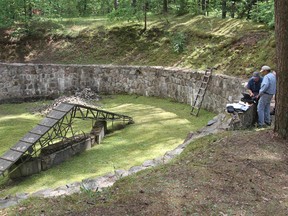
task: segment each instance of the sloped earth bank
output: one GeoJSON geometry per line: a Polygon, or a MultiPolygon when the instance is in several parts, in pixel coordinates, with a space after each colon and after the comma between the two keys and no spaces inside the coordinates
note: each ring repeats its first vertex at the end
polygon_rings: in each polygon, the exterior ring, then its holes
{"type": "MultiPolygon", "coordinates": [[[[190,144],[178,158],[171,163],[143,171],[135,175],[119,180],[112,188],[92,196],[87,192],[69,197],[49,199],[39,198],[15,207],[11,212],[23,215],[139,215],[288,215],[288,151],[287,142],[277,138],[271,129],[258,131],[242,131],[226,132],[216,135],[210,135],[190,144]]],[[[7,212],[3,210],[3,215],[7,212]]]]}
{"type": "Polygon", "coordinates": [[[276,138],[270,130],[252,133],[250,132],[237,132],[230,134],[215,142],[210,143],[206,148],[201,148],[196,151],[188,151],[174,164],[153,171],[149,173],[143,173],[133,178],[129,186],[127,186],[127,181],[123,181],[116,184],[112,192],[114,198],[109,203],[109,205],[95,207],[82,212],[72,213],[71,215],[189,215],[209,215],[213,214],[218,215],[288,215],[288,166],[287,143],[276,138]]]}
{"type": "Polygon", "coordinates": [[[223,19],[199,16],[194,17],[188,16],[175,17],[168,22],[160,19],[149,23],[147,30],[142,34],[143,25],[137,23],[121,24],[111,27],[86,28],[74,35],[53,33],[52,29],[66,32],[61,26],[51,23],[39,23],[34,25],[31,32],[22,35],[14,29],[0,29],[0,61],[7,62],[57,63],[72,64],[106,64],[129,65],[155,65],[199,69],[205,69],[209,67],[217,67],[219,72],[231,75],[250,77],[252,72],[265,64],[275,68],[275,43],[273,32],[262,25],[238,19],[223,19]],[[182,51],[177,52],[178,48],[182,51]]]}

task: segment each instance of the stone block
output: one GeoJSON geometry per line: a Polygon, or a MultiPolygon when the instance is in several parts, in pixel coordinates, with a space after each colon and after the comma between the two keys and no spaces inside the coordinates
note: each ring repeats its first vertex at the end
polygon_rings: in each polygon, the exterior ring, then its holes
{"type": "Polygon", "coordinates": [[[76,143],[61,150],[55,152],[51,154],[45,156],[41,156],[41,162],[42,170],[46,170],[53,166],[54,166],[63,162],[71,157],[76,154],[78,154],[84,151],[88,148],[91,148],[91,139],[89,138],[87,139],[82,141],[78,143],[76,143]]]}
{"type": "Polygon", "coordinates": [[[128,176],[128,171],[124,170],[116,170],[115,173],[115,177],[116,175],[117,179],[119,179],[123,177],[128,176]]]}
{"type": "MultiPolygon", "coordinates": [[[[9,172],[9,177],[12,179],[22,177],[29,176],[33,174],[39,173],[41,170],[41,162],[40,158],[33,158],[33,160],[26,162],[19,167],[15,170],[13,172],[9,172]]],[[[13,170],[15,167],[16,166],[12,166],[10,170],[13,170]]]]}
{"type": "Polygon", "coordinates": [[[155,162],[152,160],[148,160],[144,162],[143,162],[142,166],[145,167],[152,167],[156,166],[155,162]]]}
{"type": "Polygon", "coordinates": [[[147,168],[148,167],[138,166],[134,166],[130,168],[128,172],[129,174],[130,175],[134,173],[136,173],[147,168]]]}
{"type": "Polygon", "coordinates": [[[257,106],[256,104],[252,104],[249,109],[245,112],[241,113],[238,114],[240,122],[239,123],[234,125],[234,129],[245,129],[249,128],[254,127],[256,122],[257,122],[257,106]]]}
{"type": "Polygon", "coordinates": [[[107,131],[107,122],[105,121],[97,121],[94,125],[90,133],[94,138],[95,139],[95,143],[100,144],[102,141],[107,131]]]}

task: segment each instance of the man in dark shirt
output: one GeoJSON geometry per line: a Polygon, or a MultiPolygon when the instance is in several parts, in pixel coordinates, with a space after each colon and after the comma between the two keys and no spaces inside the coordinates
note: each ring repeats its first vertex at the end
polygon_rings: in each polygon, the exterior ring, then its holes
{"type": "Polygon", "coordinates": [[[261,87],[261,85],[263,78],[261,77],[259,72],[254,72],[252,77],[250,78],[246,87],[248,90],[250,96],[252,97],[256,97],[259,93],[259,91],[261,87]]]}

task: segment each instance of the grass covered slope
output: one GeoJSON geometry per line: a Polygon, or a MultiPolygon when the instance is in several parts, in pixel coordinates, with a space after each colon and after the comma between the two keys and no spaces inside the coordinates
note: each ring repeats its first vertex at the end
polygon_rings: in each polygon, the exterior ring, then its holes
{"type": "MultiPolygon", "coordinates": [[[[38,115],[33,115],[28,111],[31,107],[31,104],[27,103],[17,105],[13,104],[1,104],[0,107],[0,155],[7,151],[10,147],[18,142],[20,138],[21,138],[38,123],[42,118],[38,115]]],[[[35,102],[32,106],[39,106],[42,102],[35,102]]]]}
{"type": "MultiPolygon", "coordinates": [[[[190,105],[177,103],[162,99],[124,95],[120,95],[104,99],[102,109],[117,113],[121,113],[133,117],[135,123],[124,128],[107,135],[101,144],[95,146],[91,149],[71,158],[67,161],[46,171],[40,173],[26,178],[22,181],[17,182],[9,181],[8,183],[6,178],[1,180],[0,192],[2,197],[8,194],[12,194],[24,192],[34,192],[44,188],[53,188],[91,177],[100,176],[118,169],[129,169],[130,167],[142,164],[145,160],[152,159],[164,155],[165,152],[173,149],[182,143],[190,131],[194,131],[206,125],[207,123],[214,115],[203,110],[200,114],[200,119],[190,115],[190,105]]],[[[23,135],[34,127],[42,118],[31,114],[28,112],[40,103],[28,103],[23,105],[0,105],[0,127],[4,128],[6,133],[0,135],[0,152],[4,152],[10,147],[14,145],[23,135]],[[11,120],[9,129],[5,129],[8,126],[4,120],[9,113],[13,113],[16,117],[11,120]],[[19,117],[26,119],[30,119],[30,125],[23,121],[20,127],[18,123],[19,117]],[[19,130],[20,132],[15,134],[14,130],[19,130]]],[[[82,121],[86,124],[87,122],[91,125],[91,121],[82,121]]]]}
{"type": "Polygon", "coordinates": [[[0,46],[0,61],[15,62],[25,62],[79,64],[110,64],[133,65],[154,65],[180,67],[186,67],[196,69],[215,66],[223,73],[246,77],[265,63],[274,68],[275,62],[275,51],[274,32],[263,25],[258,24],[238,19],[223,19],[211,17],[185,15],[180,17],[158,17],[148,18],[148,28],[142,35],[143,24],[135,22],[124,23],[110,22],[104,18],[67,19],[48,21],[41,23],[32,23],[28,33],[13,29],[8,31],[2,30],[2,35],[0,46]]]}

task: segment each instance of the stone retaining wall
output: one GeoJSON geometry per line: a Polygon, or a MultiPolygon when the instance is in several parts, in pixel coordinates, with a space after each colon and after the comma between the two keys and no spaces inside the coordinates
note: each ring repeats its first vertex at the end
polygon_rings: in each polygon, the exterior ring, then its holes
{"type": "MultiPolygon", "coordinates": [[[[57,96],[61,94],[67,94],[72,93],[76,90],[80,90],[84,88],[91,88],[98,92],[110,94],[125,93],[142,95],[147,96],[155,96],[165,98],[170,98],[176,101],[185,103],[192,104],[200,84],[202,73],[197,71],[175,68],[136,66],[87,65],[67,65],[45,64],[16,64],[0,63],[0,101],[18,98],[41,97],[57,96]]],[[[203,102],[203,108],[217,113],[222,112],[225,108],[226,103],[239,100],[243,91],[242,80],[224,75],[213,75],[203,102]]]]}

